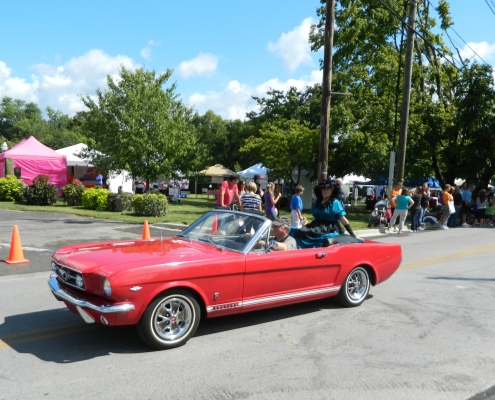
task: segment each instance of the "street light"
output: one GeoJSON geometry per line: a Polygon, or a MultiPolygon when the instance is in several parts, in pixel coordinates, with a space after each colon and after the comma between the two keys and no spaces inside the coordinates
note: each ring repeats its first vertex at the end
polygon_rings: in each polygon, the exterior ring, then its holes
{"type": "Polygon", "coordinates": [[[2,152],[4,152],[8,150],[9,148],[6,142],[4,142],[1,144],[1,148],[2,152]]]}

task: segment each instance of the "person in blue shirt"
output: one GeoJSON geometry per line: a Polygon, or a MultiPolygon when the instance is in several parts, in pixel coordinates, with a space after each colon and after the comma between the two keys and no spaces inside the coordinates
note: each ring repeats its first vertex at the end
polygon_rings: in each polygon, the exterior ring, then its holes
{"type": "Polygon", "coordinates": [[[101,173],[98,173],[98,174],[95,179],[96,181],[96,185],[102,187],[103,179],[103,175],[102,177],[101,173]]]}
{"type": "Polygon", "coordinates": [[[290,201],[291,215],[291,226],[298,227],[296,228],[301,228],[303,223],[303,218],[301,213],[303,209],[303,204],[300,196],[304,193],[304,189],[301,185],[297,185],[295,189],[295,195],[292,196],[290,201]]]}
{"type": "Polygon", "coordinates": [[[473,191],[474,191],[476,186],[474,184],[470,184],[467,189],[462,192],[462,204],[461,208],[462,216],[462,227],[468,227],[470,226],[466,223],[466,219],[470,212],[470,208],[472,196],[473,191]]]}
{"type": "MultiPolygon", "coordinates": [[[[396,206],[392,219],[390,223],[390,227],[395,224],[399,217],[399,225],[398,234],[402,233],[403,228],[405,220],[406,220],[407,214],[409,207],[413,206],[414,202],[408,194],[409,194],[407,189],[402,189],[401,194],[397,196],[392,200],[396,206]]],[[[394,230],[396,229],[394,226],[394,230]]]]}
{"type": "Polygon", "coordinates": [[[312,212],[314,219],[311,223],[298,229],[299,228],[291,227],[291,234],[296,240],[299,247],[307,248],[312,247],[321,247],[325,245],[326,239],[343,234],[344,232],[340,224],[340,222],[351,236],[356,237],[345,216],[346,213],[341,203],[338,199],[339,190],[338,185],[329,180],[320,182],[314,189],[316,198],[312,207],[312,212]]]}

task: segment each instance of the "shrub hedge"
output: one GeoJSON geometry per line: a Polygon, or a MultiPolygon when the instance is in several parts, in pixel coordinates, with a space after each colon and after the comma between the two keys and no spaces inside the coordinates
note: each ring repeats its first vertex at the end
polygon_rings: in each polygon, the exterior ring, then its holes
{"type": "Polygon", "coordinates": [[[90,188],[83,191],[81,199],[82,206],[87,209],[94,210],[108,210],[108,202],[107,200],[110,192],[107,190],[100,187],[96,187],[94,188],[90,188]]]}
{"type": "Polygon", "coordinates": [[[22,195],[16,198],[18,201],[25,202],[29,205],[51,205],[55,203],[57,199],[58,191],[57,187],[49,183],[49,176],[47,175],[41,174],[33,179],[33,185],[25,187],[22,191],[22,195]]]}
{"type": "Polygon", "coordinates": [[[148,216],[162,216],[166,214],[168,210],[168,204],[167,199],[164,195],[160,194],[144,194],[142,195],[136,195],[133,202],[134,211],[137,215],[148,216]]]}
{"type": "Polygon", "coordinates": [[[12,201],[16,200],[16,196],[21,193],[24,187],[26,187],[22,180],[12,175],[8,175],[5,177],[0,179],[0,201],[12,201]]]}

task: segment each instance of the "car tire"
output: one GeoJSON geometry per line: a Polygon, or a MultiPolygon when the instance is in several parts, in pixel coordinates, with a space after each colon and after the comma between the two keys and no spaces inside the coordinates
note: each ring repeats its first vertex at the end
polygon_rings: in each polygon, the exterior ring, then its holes
{"type": "Polygon", "coordinates": [[[370,288],[370,279],[368,271],[362,267],[356,267],[349,273],[341,286],[337,299],[339,303],[346,307],[356,307],[363,303],[368,295],[370,288]]]}
{"type": "Polygon", "coordinates": [[[148,305],[137,327],[140,336],[150,346],[161,350],[174,348],[185,344],[194,334],[198,326],[200,318],[200,308],[198,302],[189,292],[182,290],[172,290],[174,291],[165,292],[148,305]]]}

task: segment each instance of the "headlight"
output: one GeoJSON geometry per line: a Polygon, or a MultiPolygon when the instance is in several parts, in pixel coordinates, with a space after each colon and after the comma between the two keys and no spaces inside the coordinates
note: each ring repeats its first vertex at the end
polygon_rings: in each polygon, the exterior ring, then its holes
{"type": "Polygon", "coordinates": [[[84,288],[84,281],[82,276],[81,275],[77,275],[76,278],[75,283],[76,281],[76,286],[78,286],[80,288],[84,288]]]}
{"type": "Polygon", "coordinates": [[[52,259],[51,264],[51,268],[53,272],[57,272],[57,266],[56,264],[52,259]]]}
{"type": "Polygon", "coordinates": [[[103,290],[106,296],[111,296],[112,292],[110,283],[108,279],[106,278],[104,279],[103,290]]]}

